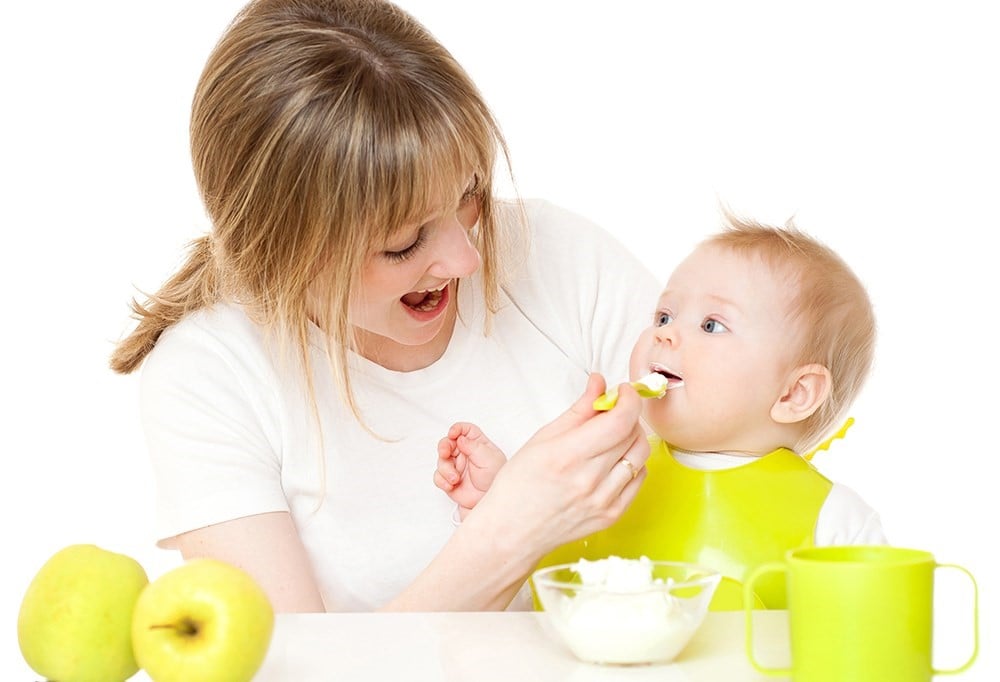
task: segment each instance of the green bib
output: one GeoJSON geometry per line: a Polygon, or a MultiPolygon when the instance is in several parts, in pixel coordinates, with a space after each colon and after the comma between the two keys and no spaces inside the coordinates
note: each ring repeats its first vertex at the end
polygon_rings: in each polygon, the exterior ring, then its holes
{"type": "MultiPolygon", "coordinates": [[[[712,610],[742,609],[742,580],[749,570],[765,562],[782,560],[787,550],[812,545],[819,512],[833,484],[802,457],[784,447],[736,468],[702,471],[677,463],[666,444],[658,438],[651,437],[651,454],[646,464],[648,473],[637,496],[621,518],[609,528],[560,547],[542,559],[540,566],[574,562],[582,558],[593,560],[613,556],[694,562],[719,571],[724,576],[711,605],[712,610]]],[[[785,587],[780,573],[771,581],[757,583],[758,607],[786,608],[785,587]]]]}

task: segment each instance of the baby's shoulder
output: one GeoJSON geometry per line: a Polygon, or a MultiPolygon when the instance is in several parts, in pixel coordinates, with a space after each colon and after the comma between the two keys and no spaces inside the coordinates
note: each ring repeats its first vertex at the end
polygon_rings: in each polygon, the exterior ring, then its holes
{"type": "Polygon", "coordinates": [[[816,545],[827,545],[888,544],[887,540],[883,531],[880,517],[877,511],[863,499],[861,495],[848,486],[835,482],[822,508],[816,534],[816,545]]]}

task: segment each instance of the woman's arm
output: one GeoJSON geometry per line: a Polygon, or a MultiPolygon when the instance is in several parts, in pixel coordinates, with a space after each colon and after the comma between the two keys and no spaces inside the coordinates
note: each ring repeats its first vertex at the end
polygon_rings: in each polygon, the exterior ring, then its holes
{"type": "Polygon", "coordinates": [[[276,612],[321,612],[326,610],[306,553],[289,512],[275,512],[249,516],[205,527],[175,536],[173,543],[186,559],[209,557],[228,562],[248,572],[266,592],[276,612]]]}
{"type": "MultiPolygon", "coordinates": [[[[489,491],[465,519],[442,550],[414,582],[381,609],[387,611],[435,611],[498,610],[506,607],[542,556],[559,545],[609,526],[620,516],[636,494],[645,474],[644,464],[650,450],[639,420],[640,400],[630,385],[622,384],[618,405],[611,412],[595,413],[591,402],[606,389],[603,378],[595,374],[590,379],[585,393],[567,412],[540,430],[503,466],[489,491]],[[622,457],[627,457],[639,475],[632,477],[632,467],[621,464],[622,457]]],[[[313,612],[338,609],[336,604],[325,605],[297,530],[287,511],[248,516],[177,535],[172,544],[180,549],[184,558],[211,557],[237,565],[255,578],[268,595],[276,612],[313,612]]]]}

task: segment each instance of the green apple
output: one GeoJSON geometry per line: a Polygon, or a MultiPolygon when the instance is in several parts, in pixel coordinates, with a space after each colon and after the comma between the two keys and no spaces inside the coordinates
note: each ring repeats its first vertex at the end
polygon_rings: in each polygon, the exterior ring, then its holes
{"type": "Polygon", "coordinates": [[[154,682],[248,682],[263,662],[271,639],[274,620],[273,608],[265,592],[249,574],[231,564],[208,558],[190,560],[155,579],[143,592],[136,605],[132,622],[132,642],[137,661],[154,682]]]}
{"type": "Polygon", "coordinates": [[[133,610],[140,593],[148,583],[147,574],[139,563],[129,556],[108,551],[91,544],[79,544],[66,547],[56,553],[42,566],[29,585],[21,603],[18,619],[18,641],[24,659],[33,670],[47,679],[62,682],[120,682],[133,676],[139,669],[133,654],[131,632],[133,610]]]}

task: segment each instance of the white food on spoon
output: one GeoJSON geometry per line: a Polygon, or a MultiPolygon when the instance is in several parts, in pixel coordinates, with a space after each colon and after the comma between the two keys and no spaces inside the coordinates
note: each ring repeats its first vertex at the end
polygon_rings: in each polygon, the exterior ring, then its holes
{"type": "MultiPolygon", "coordinates": [[[[671,386],[670,378],[659,372],[653,372],[631,383],[641,398],[661,398],[671,386]]],[[[594,410],[605,411],[612,409],[618,401],[618,386],[613,386],[595,400],[593,404],[594,410]]]]}
{"type": "Polygon", "coordinates": [[[643,378],[644,381],[654,376],[660,377],[666,384],[666,391],[684,386],[684,379],[670,368],[653,362],[650,366],[651,374],[643,378]]]}
{"type": "Polygon", "coordinates": [[[660,398],[670,386],[668,377],[658,372],[652,372],[633,383],[644,385],[651,393],[658,394],[660,398]]]}

